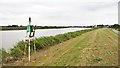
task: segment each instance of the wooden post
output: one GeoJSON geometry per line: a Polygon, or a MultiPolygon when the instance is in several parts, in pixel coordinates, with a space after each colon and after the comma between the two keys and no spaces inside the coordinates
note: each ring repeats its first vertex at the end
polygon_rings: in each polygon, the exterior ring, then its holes
{"type": "Polygon", "coordinates": [[[25,48],[24,53],[26,56],[26,53],[27,43],[25,39],[25,48]]]}
{"type": "Polygon", "coordinates": [[[34,39],[34,48],[36,54],[36,50],[35,41],[35,36],[34,39]]]}
{"type": "Polygon", "coordinates": [[[30,37],[29,39],[29,45],[28,52],[28,56],[29,58],[28,57],[30,63],[30,37]]]}

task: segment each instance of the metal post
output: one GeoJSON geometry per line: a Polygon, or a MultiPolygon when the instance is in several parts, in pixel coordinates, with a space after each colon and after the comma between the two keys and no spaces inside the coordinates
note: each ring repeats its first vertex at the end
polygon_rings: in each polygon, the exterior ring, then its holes
{"type": "MultiPolygon", "coordinates": [[[[28,51],[29,61],[30,63],[30,36],[29,38],[29,46],[28,51]]],[[[31,25],[31,17],[29,17],[29,25],[31,25]]],[[[30,32],[31,34],[31,31],[30,32]]]]}

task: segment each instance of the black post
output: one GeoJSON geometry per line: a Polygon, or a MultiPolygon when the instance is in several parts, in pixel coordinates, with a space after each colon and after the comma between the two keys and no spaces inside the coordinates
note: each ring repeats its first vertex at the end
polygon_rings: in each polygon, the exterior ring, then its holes
{"type": "Polygon", "coordinates": [[[31,25],[31,17],[29,17],[29,25],[31,25]]]}

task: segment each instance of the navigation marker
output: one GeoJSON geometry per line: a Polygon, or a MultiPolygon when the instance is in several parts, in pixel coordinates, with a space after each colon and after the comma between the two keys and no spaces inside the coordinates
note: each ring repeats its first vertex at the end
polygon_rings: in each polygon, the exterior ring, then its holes
{"type": "MultiPolygon", "coordinates": [[[[31,47],[30,49],[31,44],[30,43],[32,38],[34,42],[33,41],[34,45],[35,54],[36,52],[35,39],[35,27],[31,25],[31,17],[29,17],[29,25],[27,25],[26,35],[25,42],[27,41],[28,42],[28,59],[30,63],[30,56],[31,52],[30,51],[31,47]],[[34,27],[34,28],[33,29],[33,27],[34,27]]],[[[26,46],[27,44],[25,44],[25,53],[26,51],[26,46]]]]}

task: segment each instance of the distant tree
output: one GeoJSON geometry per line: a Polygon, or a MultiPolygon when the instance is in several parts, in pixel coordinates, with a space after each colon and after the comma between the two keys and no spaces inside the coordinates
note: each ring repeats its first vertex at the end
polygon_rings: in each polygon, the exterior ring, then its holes
{"type": "Polygon", "coordinates": [[[22,27],[22,25],[19,26],[22,27]]]}
{"type": "Polygon", "coordinates": [[[119,24],[114,24],[113,27],[115,28],[119,28],[120,26],[119,24]]]}
{"type": "Polygon", "coordinates": [[[102,25],[97,25],[98,28],[100,28],[104,27],[103,23],[102,25]]]}
{"type": "Polygon", "coordinates": [[[9,27],[11,27],[11,25],[6,26],[9,27]]]}
{"type": "Polygon", "coordinates": [[[12,25],[12,27],[18,27],[18,25],[12,25]]]}

